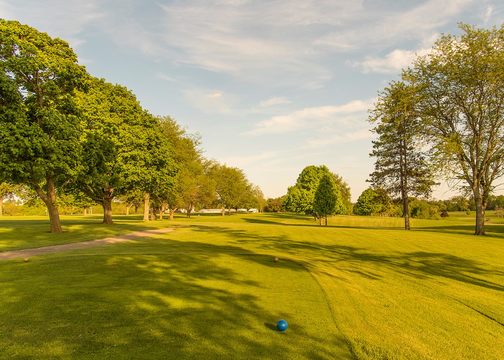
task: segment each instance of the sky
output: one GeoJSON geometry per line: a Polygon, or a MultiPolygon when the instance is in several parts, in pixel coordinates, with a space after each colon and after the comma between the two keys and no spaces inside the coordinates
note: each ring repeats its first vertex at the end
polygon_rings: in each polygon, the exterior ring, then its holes
{"type": "MultiPolygon", "coordinates": [[[[368,112],[380,91],[391,81],[398,79],[401,69],[408,66],[417,55],[424,54],[442,33],[460,34],[457,24],[462,22],[483,27],[499,25],[504,21],[504,2],[497,0],[413,0],[407,1],[385,0],[286,0],[282,1],[222,0],[86,0],[0,0],[0,17],[17,20],[69,42],[91,74],[126,86],[134,92],[144,108],[156,115],[170,115],[190,132],[200,134],[205,157],[244,169],[249,180],[260,186],[267,197],[283,196],[305,166],[325,164],[350,185],[354,202],[367,185],[366,180],[373,169],[373,159],[368,156],[372,146],[368,112]]],[[[454,193],[444,184],[434,191],[435,198],[447,198],[454,193]]]]}

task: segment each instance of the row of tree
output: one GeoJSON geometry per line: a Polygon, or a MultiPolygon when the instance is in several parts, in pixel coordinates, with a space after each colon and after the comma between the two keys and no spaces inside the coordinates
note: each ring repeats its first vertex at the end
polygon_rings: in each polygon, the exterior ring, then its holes
{"type": "Polygon", "coordinates": [[[504,176],[504,24],[500,28],[480,29],[461,24],[462,36],[443,35],[427,55],[417,58],[411,67],[403,70],[401,80],[392,82],[380,94],[370,117],[377,138],[373,143],[372,156],[376,158],[375,169],[370,178],[373,187],[383,189],[391,196],[401,198],[406,229],[409,229],[409,198],[413,196],[428,196],[434,183],[434,175],[440,174],[457,182],[463,191],[471,194],[476,212],[475,235],[484,235],[485,210],[496,185],[496,180],[504,176]]]}
{"type": "MultiPolygon", "coordinates": [[[[85,203],[100,203],[104,213],[103,223],[112,224],[112,205],[115,199],[122,198],[129,202],[144,201],[144,219],[149,220],[149,208],[155,208],[160,215],[169,210],[171,215],[179,208],[185,208],[189,214],[196,207],[210,204],[224,208],[260,207],[264,201],[260,189],[251,185],[241,170],[203,159],[198,139],[188,134],[170,117],[157,117],[142,108],[134,94],[123,86],[109,83],[91,76],[78,62],[77,56],[66,42],[14,21],[0,20],[0,183],[20,185],[33,191],[46,205],[52,232],[62,232],[58,207],[58,196],[69,194],[85,203]]],[[[13,191],[11,185],[0,185],[1,199],[13,191]]]]}

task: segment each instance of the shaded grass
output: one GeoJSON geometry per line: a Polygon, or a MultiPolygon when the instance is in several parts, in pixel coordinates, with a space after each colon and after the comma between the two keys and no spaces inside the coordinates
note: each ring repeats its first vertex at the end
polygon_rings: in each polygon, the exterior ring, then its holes
{"type": "Polygon", "coordinates": [[[49,231],[49,225],[47,217],[29,216],[25,217],[0,217],[0,251],[40,247],[68,243],[79,242],[98,239],[107,237],[129,233],[134,231],[158,228],[162,225],[158,222],[143,223],[138,216],[114,216],[115,225],[106,225],[101,223],[101,216],[63,216],[62,220],[64,233],[52,234],[49,231]]]}
{"type": "MultiPolygon", "coordinates": [[[[33,258],[27,263],[12,261],[0,263],[0,348],[6,349],[0,356],[6,358],[219,358],[287,358],[326,359],[338,358],[381,359],[500,359],[504,351],[504,252],[503,225],[496,223],[489,226],[491,236],[472,237],[472,218],[462,215],[438,221],[413,220],[414,231],[401,231],[401,218],[337,217],[330,219],[330,227],[319,227],[311,218],[281,214],[183,218],[152,224],[159,227],[176,226],[177,231],[124,244],[70,253],[33,258]],[[279,318],[287,318],[291,327],[285,335],[272,330],[279,318]]],[[[39,241],[51,241],[51,234],[42,234],[39,241]]],[[[21,228],[25,222],[14,222],[10,226],[21,228]]],[[[80,225],[93,232],[95,225],[80,225]]],[[[131,226],[142,226],[131,220],[131,226]]],[[[69,233],[80,230],[69,227],[69,233]]]]}

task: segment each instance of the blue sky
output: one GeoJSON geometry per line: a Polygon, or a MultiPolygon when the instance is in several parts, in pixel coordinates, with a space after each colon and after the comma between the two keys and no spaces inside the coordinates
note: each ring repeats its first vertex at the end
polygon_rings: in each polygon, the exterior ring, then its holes
{"type": "MultiPolygon", "coordinates": [[[[416,54],[425,53],[441,33],[458,33],[457,22],[464,22],[485,27],[501,24],[504,19],[504,2],[495,0],[397,1],[393,0],[359,1],[322,0],[258,1],[239,0],[175,1],[90,0],[86,1],[66,0],[0,0],[0,17],[20,21],[68,41],[91,74],[125,85],[135,93],[144,107],[154,114],[172,116],[188,130],[201,134],[205,156],[243,169],[251,181],[262,188],[266,196],[283,195],[305,165],[325,164],[350,184],[354,201],[367,185],[365,181],[373,166],[373,159],[368,158],[372,143],[366,114],[377,94],[389,81],[397,78],[401,68],[407,66],[416,54]]],[[[445,184],[433,193],[437,198],[446,198],[451,194],[445,184]]]]}

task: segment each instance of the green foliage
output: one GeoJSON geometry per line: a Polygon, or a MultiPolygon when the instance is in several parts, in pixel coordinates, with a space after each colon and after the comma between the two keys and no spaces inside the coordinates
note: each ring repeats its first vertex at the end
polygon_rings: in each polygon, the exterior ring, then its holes
{"type": "Polygon", "coordinates": [[[357,201],[353,209],[354,213],[357,215],[384,215],[388,213],[391,205],[391,201],[386,192],[382,189],[378,189],[368,188],[362,192],[357,201]]]}
{"type": "Polygon", "coordinates": [[[453,196],[452,198],[443,201],[444,206],[445,206],[447,211],[451,212],[456,211],[466,211],[470,210],[470,203],[468,199],[463,196],[453,196]]]}
{"type": "Polygon", "coordinates": [[[320,180],[315,194],[313,206],[313,210],[315,214],[319,219],[324,218],[325,220],[325,225],[327,225],[327,217],[330,215],[341,214],[345,209],[341,200],[341,196],[333,178],[332,174],[324,174],[320,180]]]}
{"type": "MultiPolygon", "coordinates": [[[[76,192],[82,191],[89,197],[106,208],[110,207],[114,198],[123,195],[136,189],[156,195],[168,191],[173,187],[173,176],[177,173],[172,157],[171,139],[164,137],[161,124],[141,107],[134,94],[123,86],[110,84],[101,79],[90,79],[86,91],[78,93],[78,103],[81,115],[83,131],[81,139],[83,149],[82,170],[74,186],[76,192]]],[[[112,219],[105,217],[103,222],[110,223],[112,219]]]]}
{"type": "Polygon", "coordinates": [[[428,196],[434,183],[432,170],[427,162],[426,154],[420,150],[421,146],[419,135],[423,125],[417,115],[415,108],[417,100],[415,89],[402,82],[393,82],[380,93],[378,100],[370,116],[370,122],[374,124],[373,130],[379,137],[373,141],[373,149],[370,155],[376,158],[374,171],[370,176],[370,182],[375,186],[383,189],[393,196],[398,195],[402,198],[410,196],[428,196]]]}
{"type": "Polygon", "coordinates": [[[51,217],[51,230],[57,232],[61,231],[56,204],[56,189],[71,179],[75,178],[80,170],[81,147],[79,140],[80,131],[78,114],[74,99],[74,90],[82,86],[87,75],[84,68],[78,65],[76,56],[67,43],[59,39],[55,39],[30,27],[17,22],[0,19],[0,101],[8,105],[0,111],[0,172],[11,182],[31,186],[37,193],[47,206],[51,217]]]}
{"type": "Polygon", "coordinates": [[[486,209],[489,210],[493,210],[504,209],[504,195],[500,195],[496,196],[494,195],[490,195],[488,201],[488,203],[486,209]]]}
{"type": "Polygon", "coordinates": [[[475,235],[484,235],[484,212],[489,196],[494,189],[495,181],[504,175],[504,82],[504,24],[500,28],[480,29],[462,23],[460,36],[444,35],[438,40],[429,54],[418,59],[412,68],[407,70],[403,76],[416,90],[419,100],[417,108],[423,124],[422,130],[433,150],[432,155],[448,177],[463,181],[473,196],[476,212],[475,235]]]}
{"type": "Polygon", "coordinates": [[[170,209],[171,213],[180,208],[184,208],[188,215],[196,208],[209,204],[214,200],[215,186],[207,174],[207,168],[205,163],[198,148],[199,140],[196,136],[187,133],[177,122],[168,116],[158,118],[159,124],[163,135],[167,142],[171,145],[173,159],[179,169],[178,173],[174,176],[172,186],[164,187],[155,193],[155,199],[163,209],[163,203],[170,209]]]}
{"type": "Polygon", "coordinates": [[[411,217],[415,218],[424,219],[440,219],[440,210],[438,206],[430,203],[424,200],[416,199],[410,202],[410,213],[411,217]]]}
{"type": "Polygon", "coordinates": [[[298,177],[295,185],[288,188],[287,196],[284,205],[288,211],[307,214],[314,215],[314,207],[315,193],[321,179],[324,175],[332,175],[336,187],[340,194],[341,201],[344,209],[343,212],[347,214],[351,212],[352,207],[350,189],[340,176],[332,173],[330,171],[325,165],[319,166],[315,166],[311,165],[304,168],[298,177]]]}
{"type": "Polygon", "coordinates": [[[281,212],[285,210],[284,205],[284,203],[286,199],[286,195],[276,198],[268,198],[266,201],[266,205],[264,211],[267,212],[274,212],[276,213],[281,212]]]}
{"type": "Polygon", "coordinates": [[[246,207],[252,191],[252,185],[249,183],[241,169],[236,168],[216,163],[209,166],[209,175],[215,185],[215,190],[217,194],[217,203],[226,209],[236,209],[246,207]]]}

